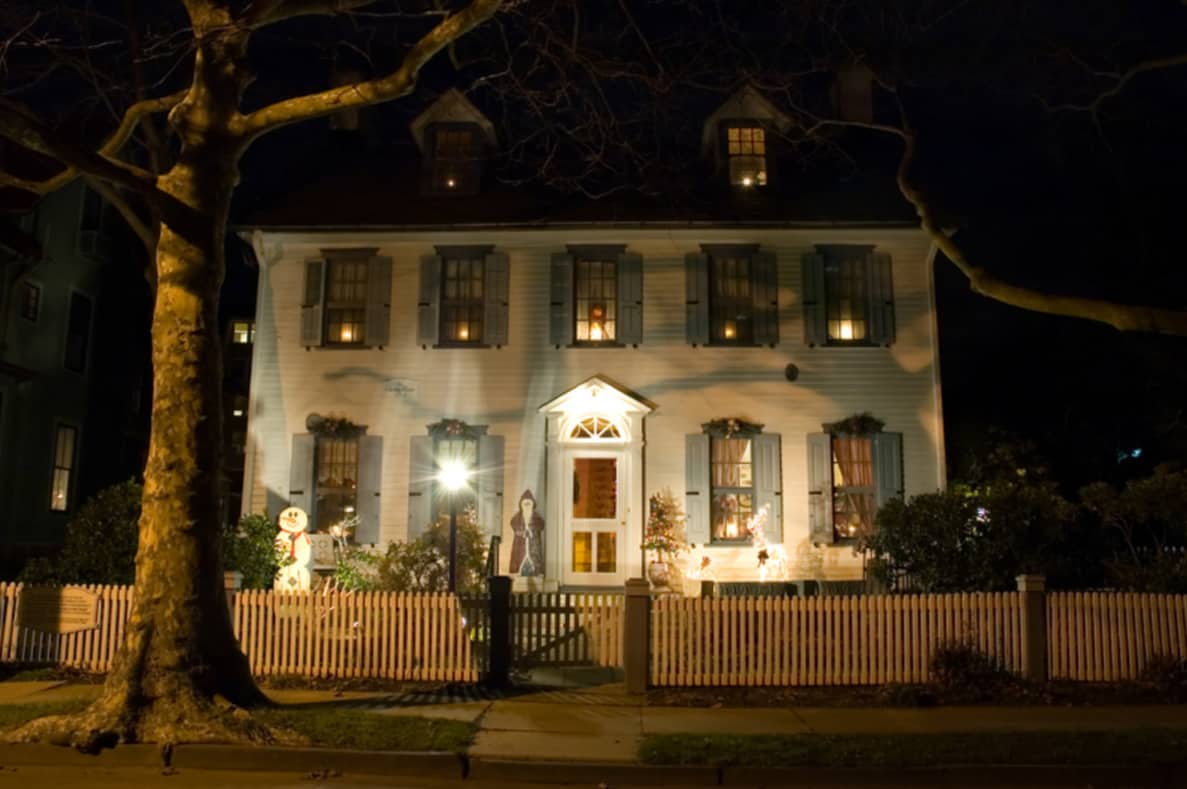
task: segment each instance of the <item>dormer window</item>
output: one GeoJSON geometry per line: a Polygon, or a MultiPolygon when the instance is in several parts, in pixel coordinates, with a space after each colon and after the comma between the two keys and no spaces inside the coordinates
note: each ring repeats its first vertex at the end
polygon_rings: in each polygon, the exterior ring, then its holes
{"type": "Polygon", "coordinates": [[[483,154],[483,140],[478,125],[467,123],[436,123],[429,128],[429,176],[427,191],[439,194],[476,194],[479,190],[482,172],[483,154]]]}
{"type": "Polygon", "coordinates": [[[765,131],[761,126],[730,123],[726,129],[726,139],[730,184],[742,187],[765,186],[767,182],[767,165],[765,131]]]}

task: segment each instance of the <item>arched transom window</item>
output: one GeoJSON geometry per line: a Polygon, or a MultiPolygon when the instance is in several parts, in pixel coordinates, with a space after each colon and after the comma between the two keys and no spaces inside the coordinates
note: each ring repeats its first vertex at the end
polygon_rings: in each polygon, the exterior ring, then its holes
{"type": "Polygon", "coordinates": [[[617,426],[607,418],[600,416],[590,416],[581,420],[574,425],[570,433],[570,438],[580,440],[608,440],[621,439],[621,434],[617,426]]]}

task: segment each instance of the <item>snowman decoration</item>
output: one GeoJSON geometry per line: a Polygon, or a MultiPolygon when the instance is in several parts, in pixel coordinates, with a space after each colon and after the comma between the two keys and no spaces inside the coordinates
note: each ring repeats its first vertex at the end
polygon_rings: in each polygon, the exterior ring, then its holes
{"type": "Polygon", "coordinates": [[[284,564],[278,572],[274,581],[274,590],[283,591],[307,591],[311,590],[312,543],[307,533],[308,521],[307,513],[297,507],[289,507],[281,512],[278,518],[279,531],[275,541],[278,553],[284,564]]]}

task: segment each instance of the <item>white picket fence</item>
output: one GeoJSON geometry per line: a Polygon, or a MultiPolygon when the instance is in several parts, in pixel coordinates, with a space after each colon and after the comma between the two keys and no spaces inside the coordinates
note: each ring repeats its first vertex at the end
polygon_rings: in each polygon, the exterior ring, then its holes
{"type": "Polygon", "coordinates": [[[651,684],[663,686],[716,685],[768,686],[854,685],[926,682],[929,660],[939,642],[968,639],[1012,671],[1021,671],[1021,596],[1016,593],[979,593],[975,594],[776,598],[659,598],[652,606],[651,684]]]}
{"type": "Polygon", "coordinates": [[[22,627],[18,623],[19,600],[23,584],[0,583],[0,662],[37,665],[58,665],[93,672],[107,672],[123,639],[124,626],[130,615],[133,596],[132,587],[123,586],[78,585],[70,588],[86,590],[97,597],[97,627],[64,634],[47,633],[22,627]]]}
{"type": "Polygon", "coordinates": [[[1142,594],[1101,592],[1083,593],[1057,593],[1048,594],[1048,673],[1051,678],[1090,681],[1109,681],[1137,679],[1149,658],[1155,655],[1175,655],[1187,659],[1187,595],[1142,594]]]}

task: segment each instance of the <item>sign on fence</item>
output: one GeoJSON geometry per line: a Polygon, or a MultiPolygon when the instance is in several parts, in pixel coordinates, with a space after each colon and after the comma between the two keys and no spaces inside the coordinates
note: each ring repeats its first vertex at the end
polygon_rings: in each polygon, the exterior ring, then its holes
{"type": "Polygon", "coordinates": [[[74,587],[56,588],[27,588],[20,593],[18,626],[38,632],[63,634],[98,628],[98,596],[89,590],[74,587]]]}

